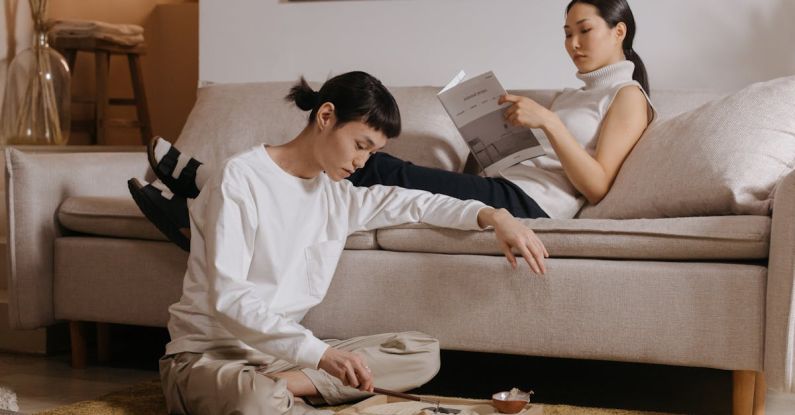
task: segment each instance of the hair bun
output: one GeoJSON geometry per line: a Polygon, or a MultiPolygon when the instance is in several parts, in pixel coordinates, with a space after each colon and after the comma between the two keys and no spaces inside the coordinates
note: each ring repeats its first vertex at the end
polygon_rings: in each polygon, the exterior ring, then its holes
{"type": "Polygon", "coordinates": [[[300,81],[290,89],[290,91],[286,98],[289,101],[293,101],[301,109],[305,111],[313,111],[320,103],[320,96],[319,92],[315,91],[311,88],[303,77],[301,77],[300,81]]]}

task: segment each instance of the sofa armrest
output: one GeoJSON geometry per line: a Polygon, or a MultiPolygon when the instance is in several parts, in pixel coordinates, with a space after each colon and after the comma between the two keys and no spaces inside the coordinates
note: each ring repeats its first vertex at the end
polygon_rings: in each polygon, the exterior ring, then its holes
{"type": "Polygon", "coordinates": [[[148,170],[146,155],[143,147],[111,147],[93,146],[89,147],[21,146],[5,148],[6,174],[6,198],[8,217],[7,269],[9,293],[9,322],[11,327],[17,329],[31,329],[55,323],[53,304],[53,271],[54,241],[62,232],[57,222],[57,210],[64,199],[70,196],[128,196],[126,181],[131,177],[144,177],[148,170]]]}
{"type": "Polygon", "coordinates": [[[764,368],[766,380],[770,388],[778,391],[795,392],[795,306],[793,294],[795,275],[795,170],[778,183],[774,194],[767,286],[765,336],[765,351],[764,368]]]}

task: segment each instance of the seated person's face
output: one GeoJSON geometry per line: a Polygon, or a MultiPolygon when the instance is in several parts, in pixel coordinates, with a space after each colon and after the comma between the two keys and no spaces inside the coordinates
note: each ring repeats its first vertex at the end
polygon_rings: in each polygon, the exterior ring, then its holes
{"type": "Polygon", "coordinates": [[[587,73],[607,65],[619,58],[626,29],[626,25],[622,22],[613,28],[609,28],[607,22],[600,16],[597,8],[589,4],[577,3],[571,8],[566,16],[564,29],[566,50],[580,73],[587,73]]]}
{"type": "Polygon", "coordinates": [[[357,169],[363,167],[371,154],[385,146],[388,138],[381,132],[374,129],[363,122],[357,121],[352,121],[335,128],[326,129],[326,138],[323,142],[322,150],[318,156],[323,169],[332,180],[338,181],[348,177],[357,169]]]}

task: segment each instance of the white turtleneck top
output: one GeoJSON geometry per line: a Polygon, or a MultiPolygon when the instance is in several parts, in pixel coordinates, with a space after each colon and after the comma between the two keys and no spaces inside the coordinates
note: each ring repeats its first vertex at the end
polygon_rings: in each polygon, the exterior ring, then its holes
{"type": "MultiPolygon", "coordinates": [[[[619,90],[628,86],[641,86],[631,78],[635,67],[633,62],[625,60],[585,74],[577,73],[577,77],[584,82],[585,86],[579,89],[566,89],[556,96],[552,103],[550,110],[556,113],[575,139],[591,156],[595,156],[601,124],[619,90]]],[[[514,183],[536,202],[551,218],[558,219],[574,218],[585,203],[585,199],[576,189],[568,178],[547,137],[540,130],[534,131],[547,154],[521,163],[503,170],[500,175],[514,183]]],[[[650,122],[654,117],[654,110],[649,100],[650,122]]]]}

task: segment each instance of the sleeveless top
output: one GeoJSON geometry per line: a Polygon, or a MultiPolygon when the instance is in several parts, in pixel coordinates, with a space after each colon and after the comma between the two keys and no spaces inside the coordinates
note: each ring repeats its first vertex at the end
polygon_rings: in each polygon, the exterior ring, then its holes
{"type": "MultiPolygon", "coordinates": [[[[635,67],[633,62],[624,60],[585,74],[577,73],[577,77],[584,82],[585,86],[579,89],[565,89],[556,96],[551,105],[550,110],[555,112],[575,139],[591,156],[595,156],[597,143],[601,124],[619,90],[628,86],[641,86],[631,78],[635,67]]],[[[541,143],[547,154],[518,164],[503,170],[500,175],[518,186],[542,208],[550,218],[559,219],[574,218],[586,202],[585,198],[577,191],[566,175],[560,161],[543,131],[535,128],[534,133],[541,143]]],[[[655,115],[655,111],[644,90],[650,111],[650,123],[655,115]]]]}

